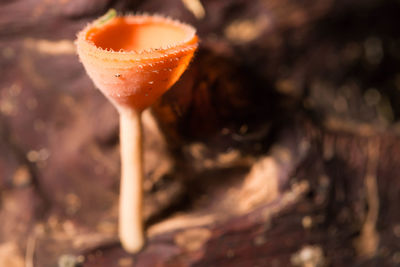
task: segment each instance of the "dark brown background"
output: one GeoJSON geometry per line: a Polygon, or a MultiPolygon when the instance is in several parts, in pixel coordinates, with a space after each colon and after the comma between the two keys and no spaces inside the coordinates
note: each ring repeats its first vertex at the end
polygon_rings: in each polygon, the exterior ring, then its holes
{"type": "Polygon", "coordinates": [[[14,1],[2,0],[0,7],[0,266],[94,266],[400,266],[400,123],[400,40],[399,1],[356,0],[254,0],[201,0],[206,15],[201,19],[201,9],[190,10],[184,3],[197,1],[48,0],[14,1]],[[157,12],[192,24],[198,29],[201,45],[190,67],[176,85],[149,111],[144,114],[146,175],[145,187],[145,211],[149,242],[142,252],[133,256],[124,253],[116,238],[119,174],[118,120],[116,111],[94,87],[78,61],[73,43],[76,32],[88,22],[103,14],[112,7],[121,12],[157,12]]]}

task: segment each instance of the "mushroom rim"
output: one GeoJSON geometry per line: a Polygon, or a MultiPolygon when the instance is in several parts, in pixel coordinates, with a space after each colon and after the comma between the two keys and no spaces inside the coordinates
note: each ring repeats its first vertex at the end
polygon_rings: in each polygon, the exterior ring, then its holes
{"type": "Polygon", "coordinates": [[[147,23],[154,24],[160,23],[178,28],[185,33],[185,38],[171,45],[137,50],[131,50],[127,51],[123,49],[116,51],[110,48],[103,48],[100,46],[96,45],[94,41],[88,38],[89,31],[95,28],[100,28],[109,23],[109,21],[101,25],[96,25],[97,21],[90,23],[82,30],[77,34],[77,38],[75,42],[79,53],[79,50],[83,50],[87,53],[95,57],[109,58],[111,60],[116,60],[141,61],[146,60],[167,58],[171,56],[171,54],[179,54],[185,51],[197,50],[198,44],[198,39],[195,28],[187,24],[174,19],[157,14],[150,15],[148,14],[142,14],[138,15],[132,15],[118,16],[110,20],[111,21],[116,18],[122,18],[134,21],[138,25],[147,23]]]}

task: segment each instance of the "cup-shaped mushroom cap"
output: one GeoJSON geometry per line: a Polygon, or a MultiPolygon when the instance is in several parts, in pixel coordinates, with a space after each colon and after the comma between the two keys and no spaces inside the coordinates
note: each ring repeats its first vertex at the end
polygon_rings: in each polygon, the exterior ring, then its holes
{"type": "Polygon", "coordinates": [[[90,24],[79,33],[76,43],[79,57],[90,77],[98,88],[109,98],[118,105],[126,106],[141,111],[154,103],[156,99],[171,87],[179,78],[189,64],[198,45],[198,39],[193,27],[171,19],[160,16],[138,15],[130,15],[121,17],[115,17],[102,24],[97,21],[90,24]]]}

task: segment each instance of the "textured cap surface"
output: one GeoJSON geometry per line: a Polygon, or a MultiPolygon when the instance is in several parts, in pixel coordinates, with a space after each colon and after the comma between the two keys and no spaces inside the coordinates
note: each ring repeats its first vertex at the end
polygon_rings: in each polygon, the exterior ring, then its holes
{"type": "Polygon", "coordinates": [[[76,43],[79,56],[88,74],[95,84],[114,104],[127,106],[140,111],[153,104],[155,100],[171,87],[179,78],[187,67],[198,45],[198,40],[194,28],[186,24],[171,19],[156,15],[128,15],[130,16],[116,17],[102,24],[95,21],[84,28],[78,35],[76,43]]]}

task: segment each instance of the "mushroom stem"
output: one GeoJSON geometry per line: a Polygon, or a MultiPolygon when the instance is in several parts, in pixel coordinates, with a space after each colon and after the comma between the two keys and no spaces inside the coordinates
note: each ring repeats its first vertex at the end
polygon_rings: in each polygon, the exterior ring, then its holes
{"type": "Polygon", "coordinates": [[[143,168],[142,133],[141,112],[132,109],[126,110],[119,110],[120,116],[120,138],[121,160],[120,206],[119,207],[119,236],[123,247],[127,252],[134,253],[140,250],[144,243],[144,239],[142,215],[142,198],[143,168]]]}

